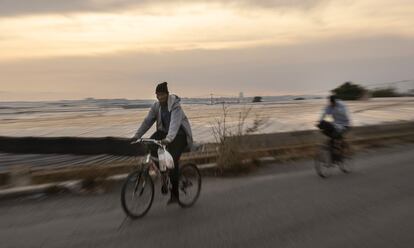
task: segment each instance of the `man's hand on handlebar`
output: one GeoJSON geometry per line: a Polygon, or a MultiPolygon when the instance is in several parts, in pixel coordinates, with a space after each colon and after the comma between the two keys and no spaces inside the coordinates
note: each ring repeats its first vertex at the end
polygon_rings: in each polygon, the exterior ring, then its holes
{"type": "Polygon", "coordinates": [[[161,142],[161,144],[165,146],[169,144],[170,142],[166,139],[162,139],[161,142]]]}
{"type": "Polygon", "coordinates": [[[141,143],[148,143],[155,144],[161,146],[165,146],[169,143],[168,141],[164,139],[165,140],[159,140],[143,138],[132,138],[130,143],[132,144],[141,143]]]}
{"type": "Polygon", "coordinates": [[[135,138],[137,137],[132,137],[130,140],[130,144],[135,144],[141,141],[139,140],[141,139],[135,138]]]}

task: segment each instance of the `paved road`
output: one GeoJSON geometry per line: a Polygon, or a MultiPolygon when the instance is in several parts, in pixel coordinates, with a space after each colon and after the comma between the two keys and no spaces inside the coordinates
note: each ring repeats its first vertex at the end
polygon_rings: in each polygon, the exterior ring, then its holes
{"type": "Polygon", "coordinates": [[[384,148],[357,156],[355,172],[349,175],[337,173],[327,180],[319,179],[313,171],[311,161],[294,162],[283,165],[267,166],[247,177],[217,179],[213,178],[205,179],[202,195],[197,205],[190,209],[183,210],[176,206],[166,207],[166,198],[159,201],[145,218],[137,221],[124,221],[124,215],[119,204],[119,187],[106,194],[81,196],[67,195],[55,196],[45,199],[25,199],[0,202],[0,247],[117,247],[310,247],[386,247],[414,247],[414,145],[384,148]]]}

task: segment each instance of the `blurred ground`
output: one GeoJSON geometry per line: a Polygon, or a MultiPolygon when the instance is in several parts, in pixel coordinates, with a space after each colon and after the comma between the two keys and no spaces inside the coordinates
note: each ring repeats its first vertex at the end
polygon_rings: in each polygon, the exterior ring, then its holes
{"type": "Polygon", "coordinates": [[[126,220],[120,205],[120,190],[118,186],[106,194],[38,196],[0,202],[0,237],[1,247],[181,247],[374,247],[414,247],[414,210],[414,144],[379,149],[360,154],[356,158],[355,171],[350,175],[341,174],[338,169],[333,176],[326,180],[316,177],[312,167],[312,161],[300,161],[279,165],[266,166],[249,176],[233,178],[205,178],[200,200],[193,208],[184,210],[176,206],[166,207],[167,198],[156,199],[153,207],[145,218],[135,221],[126,220]]]}

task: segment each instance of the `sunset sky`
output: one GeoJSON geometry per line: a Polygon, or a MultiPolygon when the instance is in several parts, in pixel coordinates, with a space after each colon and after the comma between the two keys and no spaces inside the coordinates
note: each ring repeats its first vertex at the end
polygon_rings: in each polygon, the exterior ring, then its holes
{"type": "Polygon", "coordinates": [[[156,82],[168,81],[171,91],[185,97],[202,97],[214,93],[218,95],[237,95],[241,91],[248,95],[321,94],[345,81],[367,84],[414,79],[414,0],[346,0],[340,1],[318,0],[278,0],[274,1],[232,0],[189,1],[183,0],[38,0],[34,1],[16,0],[0,0],[0,101],[24,100],[79,99],[87,97],[106,98],[153,98],[156,82]]]}

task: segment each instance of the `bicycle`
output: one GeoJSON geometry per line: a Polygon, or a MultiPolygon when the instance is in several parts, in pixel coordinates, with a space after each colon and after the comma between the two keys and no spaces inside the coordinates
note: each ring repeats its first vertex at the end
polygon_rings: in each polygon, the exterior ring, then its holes
{"type": "MultiPolygon", "coordinates": [[[[169,171],[160,169],[158,158],[152,156],[150,151],[148,148],[148,152],[143,160],[134,171],[128,175],[122,187],[121,198],[122,207],[127,216],[133,219],[136,219],[145,216],[150,209],[154,199],[154,177],[161,177],[161,183],[164,190],[162,194],[166,195],[173,188],[168,175],[169,171]]],[[[201,175],[196,165],[191,163],[180,166],[179,179],[179,195],[178,204],[183,208],[188,208],[194,205],[199,197],[201,189],[201,175]]],[[[152,144],[160,148],[165,150],[165,147],[160,141],[152,139],[138,139],[131,144],[140,143],[145,145],[152,144]]]]}
{"type": "Polygon", "coordinates": [[[320,177],[325,178],[329,177],[331,168],[338,166],[341,171],[345,173],[350,173],[352,168],[353,161],[351,148],[347,141],[342,136],[335,138],[329,139],[326,144],[321,145],[315,157],[314,162],[314,166],[317,173],[320,177]]]}

